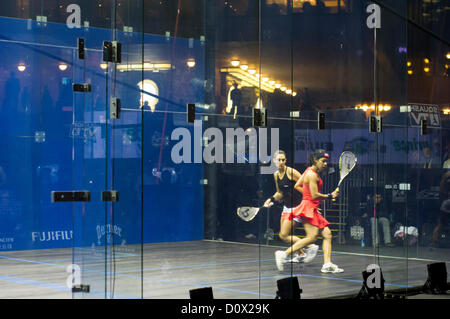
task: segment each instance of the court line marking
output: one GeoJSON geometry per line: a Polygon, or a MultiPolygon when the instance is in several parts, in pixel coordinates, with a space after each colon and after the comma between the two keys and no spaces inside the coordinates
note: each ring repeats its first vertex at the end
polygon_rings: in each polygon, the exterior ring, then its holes
{"type": "MultiPolygon", "coordinates": [[[[29,279],[6,275],[0,275],[0,281],[10,282],[22,285],[29,285],[37,287],[50,289],[69,293],[72,295],[71,289],[64,285],[53,283],[48,283],[41,281],[29,279]]],[[[103,296],[106,294],[103,292],[94,290],[90,290],[89,294],[97,296],[103,296]]],[[[137,298],[136,296],[132,296],[123,294],[117,294],[119,298],[127,298],[131,299],[133,298],[137,298]]]]}
{"type": "MultiPolygon", "coordinates": [[[[200,287],[205,287],[195,283],[189,283],[174,281],[155,278],[147,277],[143,276],[142,279],[148,281],[155,281],[165,283],[173,284],[178,286],[183,285],[181,286],[200,287]]],[[[5,256],[0,256],[0,258],[17,261],[32,263],[65,268],[68,266],[66,265],[61,265],[43,262],[28,260],[24,259],[5,256]]],[[[271,295],[258,292],[248,291],[241,290],[221,287],[213,287],[216,289],[242,293],[247,294],[263,296],[274,297],[274,295],[270,294],[271,295]]],[[[121,274],[117,274],[117,271],[114,275],[121,277],[125,277],[135,279],[141,279],[141,276],[133,276],[121,274]]],[[[84,271],[96,273],[105,274],[105,272],[103,271],[88,269],[84,269],[84,271]]],[[[30,283],[35,280],[25,280],[24,278],[24,282],[27,281],[30,283]]],[[[111,275],[115,273],[106,272],[106,274],[111,275]]],[[[8,276],[6,275],[0,275],[1,276],[8,276]]],[[[48,285],[53,285],[52,283],[48,285]]],[[[116,295],[116,293],[113,294],[116,295]]]]}
{"type": "MultiPolygon", "coordinates": [[[[360,284],[362,284],[362,280],[351,279],[345,278],[333,277],[316,275],[304,274],[301,273],[297,274],[292,274],[291,276],[307,277],[328,279],[345,281],[350,282],[354,282],[360,284]]],[[[198,284],[205,285],[209,285],[221,283],[235,282],[244,281],[258,280],[260,278],[256,277],[254,278],[250,278],[234,279],[218,281],[200,283],[198,284]]],[[[259,277],[262,279],[283,278],[287,277],[286,276],[280,275],[277,275],[273,276],[265,276],[259,277]]],[[[410,288],[413,286],[397,284],[385,283],[383,284],[385,285],[399,287],[406,287],[410,288]]]]}
{"type": "MultiPolygon", "coordinates": [[[[356,253],[341,251],[334,251],[333,253],[347,254],[352,255],[371,257],[379,258],[398,259],[404,259],[417,261],[434,262],[442,262],[442,260],[438,260],[421,258],[414,258],[395,256],[376,255],[372,254],[356,253]]],[[[287,248],[286,246],[268,245],[245,243],[227,241],[207,240],[206,239],[202,241],[204,241],[216,243],[223,243],[241,245],[249,245],[259,247],[266,247],[281,248],[285,250],[287,248]]],[[[450,261],[444,261],[448,263],[450,262],[450,261]]]]}
{"type": "MultiPolygon", "coordinates": [[[[216,283],[236,282],[253,280],[258,282],[262,279],[282,278],[286,276],[280,275],[275,275],[273,276],[265,276],[258,278],[253,278],[233,279],[222,281],[202,283],[190,283],[147,277],[146,276],[142,277],[143,280],[155,281],[165,283],[177,285],[200,287],[209,286],[216,283]]],[[[336,280],[361,283],[361,280],[335,277],[301,274],[295,274],[295,276],[336,280]]],[[[87,269],[86,267],[85,271],[122,277],[137,279],[141,278],[140,276],[131,276],[116,272],[114,273],[97,270],[87,269]]],[[[246,291],[222,287],[214,286],[215,289],[223,290],[263,296],[274,296],[258,292],[246,291]]],[[[60,267],[67,267],[63,265],[33,261],[10,257],[0,256],[2,258],[25,262],[49,265],[60,267]]],[[[234,262],[197,265],[198,267],[207,266],[211,266],[223,264],[228,264],[245,263],[265,261],[273,261],[272,257],[271,259],[234,262]]],[[[384,285],[400,287],[409,287],[411,286],[386,283],[384,285]]],[[[192,268],[193,264],[184,266],[175,267],[175,269],[181,268],[192,268]]],[[[169,270],[167,269],[161,268],[158,270],[169,270]]]]}

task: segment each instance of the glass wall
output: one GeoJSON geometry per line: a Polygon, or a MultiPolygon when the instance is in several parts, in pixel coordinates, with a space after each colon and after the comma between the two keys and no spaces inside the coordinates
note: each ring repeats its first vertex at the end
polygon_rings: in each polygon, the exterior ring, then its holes
{"type": "Polygon", "coordinates": [[[382,269],[385,290],[398,290],[403,295],[426,282],[428,264],[448,261],[448,106],[449,28],[444,19],[449,13],[444,1],[379,1],[325,0],[131,1],[109,0],[48,1],[16,0],[0,4],[1,138],[0,173],[0,298],[126,298],[188,299],[190,290],[211,286],[215,298],[244,299],[274,299],[279,278],[298,277],[303,299],[338,298],[357,295],[363,284],[362,272],[382,269]],[[306,218],[293,222],[317,184],[320,204],[316,217],[327,222],[316,228],[306,218]],[[325,198],[335,191],[346,167],[339,159],[343,151],[354,153],[358,162],[339,186],[339,195],[333,200],[325,198]],[[324,167],[311,160],[318,149],[326,152],[324,167]],[[292,244],[297,253],[277,260],[292,244]]]}

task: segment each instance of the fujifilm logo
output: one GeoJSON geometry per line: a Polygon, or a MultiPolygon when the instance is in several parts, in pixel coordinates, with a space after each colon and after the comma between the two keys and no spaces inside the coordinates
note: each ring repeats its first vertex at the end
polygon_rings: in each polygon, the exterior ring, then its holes
{"type": "Polygon", "coordinates": [[[276,169],[275,165],[271,160],[272,155],[279,149],[279,128],[270,128],[270,154],[267,154],[268,140],[268,129],[266,128],[249,128],[245,130],[242,128],[225,128],[225,138],[221,129],[212,127],[206,129],[202,134],[202,121],[196,120],[194,123],[194,133],[193,140],[190,131],[186,128],[177,128],[172,131],[171,138],[172,141],[180,141],[172,147],[171,154],[171,159],[175,164],[186,163],[225,163],[229,164],[238,163],[253,163],[270,164],[270,166],[265,166],[261,167],[261,174],[272,174],[276,169]]]}
{"type": "Polygon", "coordinates": [[[56,231],[38,232],[32,232],[32,242],[39,241],[41,242],[48,241],[71,240],[73,237],[73,231],[69,231],[60,230],[56,231]]]}

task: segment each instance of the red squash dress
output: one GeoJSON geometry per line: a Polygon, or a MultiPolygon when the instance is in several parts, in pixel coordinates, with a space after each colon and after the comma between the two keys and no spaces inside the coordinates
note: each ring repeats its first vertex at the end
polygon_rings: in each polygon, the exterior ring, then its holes
{"type": "MultiPolygon", "coordinates": [[[[320,200],[316,200],[312,198],[310,190],[309,185],[304,183],[303,186],[303,198],[302,202],[298,206],[294,208],[289,220],[296,219],[300,218],[303,223],[308,223],[322,229],[330,225],[330,224],[318,211],[320,200]]],[[[319,179],[318,186],[318,191],[321,192],[323,182],[318,174],[312,168],[307,168],[306,173],[309,169],[317,175],[319,179]]]]}

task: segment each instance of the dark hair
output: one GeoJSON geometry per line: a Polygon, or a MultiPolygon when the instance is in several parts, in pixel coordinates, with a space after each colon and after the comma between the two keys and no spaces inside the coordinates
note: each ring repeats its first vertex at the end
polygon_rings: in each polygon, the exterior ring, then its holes
{"type": "Polygon", "coordinates": [[[318,149],[313,152],[309,154],[308,159],[307,166],[312,166],[316,160],[318,160],[321,158],[330,158],[330,155],[324,150],[322,149],[318,149]]]}
{"type": "Polygon", "coordinates": [[[274,154],[273,156],[274,158],[278,155],[284,155],[286,158],[286,153],[282,150],[277,150],[274,154]]]}

